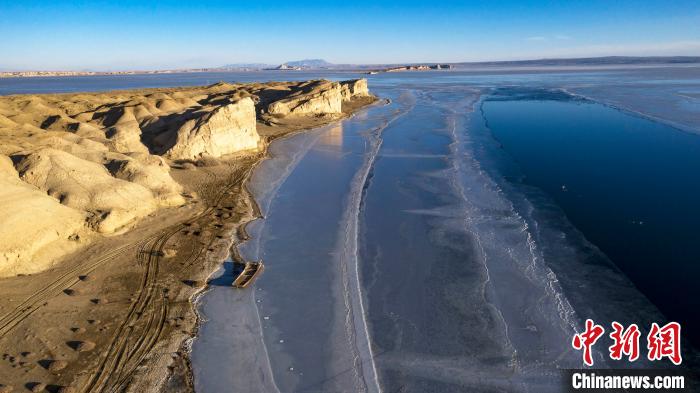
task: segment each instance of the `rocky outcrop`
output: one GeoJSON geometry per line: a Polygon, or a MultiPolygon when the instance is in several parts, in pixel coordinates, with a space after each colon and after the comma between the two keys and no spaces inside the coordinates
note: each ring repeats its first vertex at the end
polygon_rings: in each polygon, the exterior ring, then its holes
{"type": "Polygon", "coordinates": [[[269,105],[267,109],[267,113],[274,116],[305,115],[317,115],[338,114],[342,113],[342,97],[340,84],[336,82],[324,81],[314,81],[302,86],[300,90],[283,99],[274,102],[269,105]]]}
{"type": "Polygon", "coordinates": [[[206,108],[194,113],[195,117],[182,124],[175,132],[175,142],[164,154],[170,159],[194,159],[206,156],[218,157],[247,150],[254,150],[259,148],[261,143],[260,137],[256,130],[256,119],[254,102],[251,98],[246,97],[237,101],[213,108],[206,108]]]}
{"type": "Polygon", "coordinates": [[[21,158],[16,167],[22,180],[45,192],[64,205],[85,213],[91,217],[89,221],[92,226],[101,233],[111,233],[139,218],[152,212],[159,206],[151,191],[142,185],[115,178],[107,170],[103,165],[82,159],[60,150],[45,148],[21,158]]]}
{"type": "Polygon", "coordinates": [[[80,122],[75,122],[68,126],[67,130],[74,133],[79,136],[87,138],[96,138],[101,139],[105,138],[105,133],[98,128],[92,125],[86,123],[80,122]]]}
{"type": "Polygon", "coordinates": [[[42,258],[41,254],[50,254],[68,251],[76,247],[76,233],[82,229],[85,217],[81,212],[62,205],[44,192],[20,180],[16,171],[8,157],[0,155],[0,226],[0,277],[24,273],[31,273],[45,269],[54,258],[42,258]]]}
{"type": "Polygon", "coordinates": [[[366,97],[370,96],[369,89],[368,90],[367,80],[363,78],[364,79],[349,80],[340,82],[342,99],[344,101],[349,101],[354,98],[361,97],[366,97]]]}
{"type": "Polygon", "coordinates": [[[107,167],[115,178],[128,181],[142,186],[150,190],[160,206],[178,206],[184,204],[185,200],[182,196],[183,189],[170,175],[170,167],[163,159],[157,156],[145,155],[138,157],[124,157],[124,159],[115,159],[108,163],[107,167]]]}
{"type": "Polygon", "coordinates": [[[130,107],[125,107],[122,114],[114,125],[107,129],[106,136],[109,139],[111,147],[116,151],[121,153],[138,152],[147,153],[148,149],[141,141],[141,136],[142,132],[138,122],[134,114],[134,109],[130,107]]]}

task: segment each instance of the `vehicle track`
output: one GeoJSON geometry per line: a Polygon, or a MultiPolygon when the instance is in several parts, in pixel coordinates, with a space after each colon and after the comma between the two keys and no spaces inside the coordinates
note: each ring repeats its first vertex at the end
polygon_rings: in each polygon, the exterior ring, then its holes
{"type": "Polygon", "coordinates": [[[20,323],[32,314],[40,309],[47,301],[63,291],[71,287],[80,281],[79,276],[84,275],[88,275],[98,267],[108,261],[122,254],[127,250],[134,247],[139,247],[144,243],[148,241],[148,237],[136,243],[128,244],[112,250],[104,254],[104,256],[86,264],[78,264],[66,271],[50,283],[24,300],[11,311],[0,317],[0,339],[10,332],[20,323]]]}
{"type": "Polygon", "coordinates": [[[114,334],[108,349],[102,357],[97,369],[84,387],[82,392],[116,392],[125,383],[149,351],[157,341],[165,323],[168,308],[163,289],[157,282],[159,265],[164,246],[168,240],[185,226],[181,224],[169,228],[158,237],[142,244],[138,251],[137,258],[144,267],[142,278],[138,292],[126,316],[114,334]]]}
{"type": "MultiPolygon", "coordinates": [[[[178,224],[168,228],[160,235],[142,243],[139,248],[137,258],[139,265],[144,267],[141,283],[136,296],[126,316],[114,334],[109,346],[89,380],[81,391],[85,393],[114,393],[126,390],[134,373],[155,346],[165,326],[169,307],[166,289],[158,281],[159,267],[163,254],[163,249],[170,238],[187,227],[187,224],[178,224]]],[[[213,192],[218,187],[204,186],[200,187],[200,198],[208,205],[202,212],[187,222],[189,223],[199,221],[213,215],[222,208],[221,203],[230,192],[241,185],[248,176],[248,171],[240,173],[237,171],[225,181],[227,185],[213,192]]],[[[179,271],[183,271],[196,262],[213,243],[213,238],[209,243],[198,247],[187,257],[179,271]]],[[[216,175],[205,169],[208,179],[216,179],[216,175]]]]}

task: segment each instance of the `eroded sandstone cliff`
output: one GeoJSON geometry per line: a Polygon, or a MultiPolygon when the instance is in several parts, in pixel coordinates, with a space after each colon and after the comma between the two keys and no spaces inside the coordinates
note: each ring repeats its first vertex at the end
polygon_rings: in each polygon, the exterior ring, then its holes
{"type": "Polygon", "coordinates": [[[171,176],[171,165],[195,164],[199,161],[262,149],[265,143],[257,132],[258,120],[303,117],[322,117],[326,120],[342,117],[343,105],[356,98],[369,96],[366,80],[335,82],[320,80],[305,82],[274,82],[263,84],[237,84],[223,83],[202,87],[48,95],[24,95],[0,97],[0,217],[4,225],[0,228],[0,276],[40,271],[64,252],[86,244],[89,239],[127,229],[141,218],[163,207],[184,205],[183,188],[171,176]],[[40,255],[54,255],[42,259],[40,255]]]}
{"type": "Polygon", "coordinates": [[[183,124],[174,132],[175,144],[166,151],[166,156],[172,159],[194,159],[204,156],[218,157],[247,150],[255,150],[259,148],[261,143],[260,137],[256,130],[256,119],[254,101],[246,96],[238,101],[219,106],[211,110],[202,110],[194,113],[194,117],[183,124]]]}
{"type": "Polygon", "coordinates": [[[307,82],[294,87],[288,96],[283,99],[278,100],[271,103],[267,106],[267,113],[273,116],[287,116],[291,115],[298,116],[332,116],[342,114],[342,102],[347,102],[360,97],[370,97],[366,79],[353,80],[338,82],[334,82],[323,80],[307,82]]]}
{"type": "Polygon", "coordinates": [[[343,101],[349,101],[354,98],[361,97],[366,97],[370,96],[368,87],[367,80],[363,78],[363,79],[350,80],[341,82],[341,95],[343,101]]]}
{"type": "Polygon", "coordinates": [[[313,81],[303,85],[299,86],[299,90],[293,93],[289,97],[273,102],[268,106],[267,111],[269,114],[277,116],[300,115],[315,115],[338,114],[342,113],[342,99],[340,83],[321,80],[323,81],[313,81]]]}

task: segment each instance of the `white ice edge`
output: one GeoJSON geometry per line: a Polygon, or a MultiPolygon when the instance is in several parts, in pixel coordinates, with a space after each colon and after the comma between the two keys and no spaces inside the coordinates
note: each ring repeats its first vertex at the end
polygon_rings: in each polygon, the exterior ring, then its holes
{"type": "Polygon", "coordinates": [[[336,253],[341,270],[341,278],[343,286],[343,299],[345,310],[345,331],[349,346],[353,352],[354,373],[356,378],[362,380],[364,384],[364,391],[370,393],[378,393],[382,391],[379,382],[378,374],[371,344],[371,335],[369,330],[360,280],[358,247],[359,237],[359,221],[364,189],[381,147],[382,141],[381,135],[384,129],[411,110],[413,106],[395,115],[368,135],[368,140],[371,145],[362,166],[355,175],[352,181],[346,207],[343,216],[339,238],[339,249],[336,253]]]}

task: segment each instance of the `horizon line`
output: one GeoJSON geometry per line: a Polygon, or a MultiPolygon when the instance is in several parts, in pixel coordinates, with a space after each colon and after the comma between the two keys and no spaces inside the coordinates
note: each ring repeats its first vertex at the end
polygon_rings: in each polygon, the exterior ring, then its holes
{"type": "MultiPolygon", "coordinates": [[[[329,64],[325,67],[312,68],[308,70],[322,70],[331,67],[372,67],[405,66],[438,64],[451,65],[492,65],[531,62],[598,60],[603,59],[656,60],[672,59],[685,60],[695,60],[684,64],[700,63],[700,54],[696,55],[660,55],[640,56],[618,55],[571,57],[546,57],[500,60],[491,60],[446,62],[434,61],[379,63],[334,63],[328,62],[322,58],[310,58],[298,60],[292,60],[277,64],[251,61],[247,62],[238,62],[215,66],[172,68],[152,68],[100,69],[8,69],[0,66],[0,74],[15,73],[95,73],[99,74],[120,73],[158,73],[192,71],[204,72],[218,70],[223,70],[237,66],[244,68],[255,68],[253,67],[244,67],[244,65],[260,65],[276,67],[290,63],[308,61],[324,61],[329,64]]],[[[602,64],[587,64],[590,65],[633,65],[633,63],[622,64],[618,63],[602,64]]],[[[682,64],[682,62],[676,62],[671,64],[682,64]]]]}

